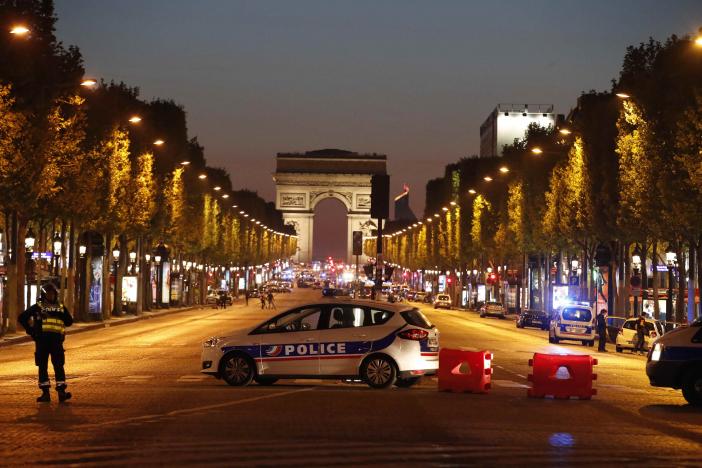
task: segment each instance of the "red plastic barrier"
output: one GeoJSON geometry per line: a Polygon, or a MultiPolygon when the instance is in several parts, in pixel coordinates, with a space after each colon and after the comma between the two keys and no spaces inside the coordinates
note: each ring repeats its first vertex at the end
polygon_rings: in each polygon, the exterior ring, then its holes
{"type": "Polygon", "coordinates": [[[568,355],[535,353],[533,359],[529,359],[529,366],[533,367],[533,373],[528,375],[528,380],[533,383],[527,392],[529,397],[541,398],[549,396],[559,399],[567,399],[573,397],[581,399],[589,399],[598,392],[592,386],[592,381],[597,379],[597,374],[593,373],[593,366],[597,365],[597,360],[589,355],[568,355]]]}
{"type": "Polygon", "coordinates": [[[444,391],[478,393],[487,393],[491,387],[491,378],[492,372],[491,363],[493,357],[491,353],[485,350],[479,351],[470,351],[459,349],[453,349],[441,348],[439,355],[438,386],[439,391],[444,391]]]}

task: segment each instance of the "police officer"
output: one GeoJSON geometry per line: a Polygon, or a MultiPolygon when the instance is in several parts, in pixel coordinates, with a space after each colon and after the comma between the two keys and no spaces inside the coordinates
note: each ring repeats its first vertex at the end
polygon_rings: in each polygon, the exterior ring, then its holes
{"type": "Polygon", "coordinates": [[[61,403],[71,398],[71,393],[66,391],[66,380],[64,368],[65,356],[63,346],[65,327],[73,325],[73,319],[66,307],[58,301],[58,292],[53,284],[47,283],[41,287],[40,300],[19,315],[18,321],[35,342],[35,363],[38,367],[39,387],[43,393],[37,398],[37,402],[50,402],[50,395],[49,390],[51,385],[48,373],[48,361],[50,356],[55,373],[56,389],[61,403]]]}
{"type": "Polygon", "coordinates": [[[599,338],[598,351],[603,352],[607,352],[606,347],[607,325],[606,319],[607,317],[607,310],[602,308],[596,318],[596,322],[599,338]]]}

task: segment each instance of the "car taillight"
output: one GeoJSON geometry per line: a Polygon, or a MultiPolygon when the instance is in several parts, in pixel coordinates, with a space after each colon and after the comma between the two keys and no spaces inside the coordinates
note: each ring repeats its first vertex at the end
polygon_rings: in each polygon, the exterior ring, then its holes
{"type": "Polygon", "coordinates": [[[409,329],[399,333],[397,336],[404,339],[419,341],[424,339],[428,337],[428,332],[424,330],[416,329],[409,329]]]}

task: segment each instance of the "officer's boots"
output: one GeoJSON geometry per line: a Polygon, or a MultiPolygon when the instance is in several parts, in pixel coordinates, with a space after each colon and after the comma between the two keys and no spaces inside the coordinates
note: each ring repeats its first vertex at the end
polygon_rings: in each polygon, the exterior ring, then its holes
{"type": "Polygon", "coordinates": [[[57,387],[57,391],[59,398],[59,402],[64,402],[70,399],[71,399],[72,395],[70,392],[67,392],[65,387],[57,387]]]}
{"type": "Polygon", "coordinates": [[[39,402],[50,402],[51,400],[49,390],[48,388],[41,388],[42,392],[41,396],[38,397],[36,401],[39,402]]]}

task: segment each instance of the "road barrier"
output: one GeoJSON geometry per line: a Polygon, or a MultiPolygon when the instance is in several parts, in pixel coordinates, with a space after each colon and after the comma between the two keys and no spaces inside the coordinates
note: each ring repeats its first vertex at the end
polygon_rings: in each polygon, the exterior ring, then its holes
{"type": "Polygon", "coordinates": [[[592,386],[592,381],[597,379],[597,374],[593,373],[593,366],[597,365],[597,360],[589,355],[571,355],[535,353],[529,364],[533,369],[533,373],[528,375],[528,380],[532,383],[532,387],[527,390],[528,397],[542,398],[549,396],[559,399],[568,399],[572,397],[588,400],[598,392],[592,386]]]}
{"type": "Polygon", "coordinates": [[[444,391],[478,393],[487,393],[491,387],[492,363],[492,354],[486,350],[478,351],[470,351],[459,349],[440,348],[439,357],[438,384],[439,391],[444,391]]]}

